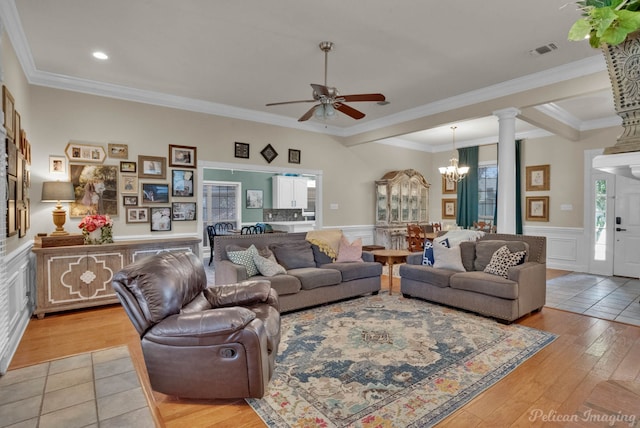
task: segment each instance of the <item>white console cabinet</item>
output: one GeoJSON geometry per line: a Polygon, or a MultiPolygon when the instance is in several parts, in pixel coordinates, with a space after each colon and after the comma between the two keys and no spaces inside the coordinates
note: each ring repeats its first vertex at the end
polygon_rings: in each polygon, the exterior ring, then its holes
{"type": "Polygon", "coordinates": [[[307,189],[308,181],[306,177],[286,176],[272,176],[273,209],[306,209],[308,204],[308,193],[307,189]]]}

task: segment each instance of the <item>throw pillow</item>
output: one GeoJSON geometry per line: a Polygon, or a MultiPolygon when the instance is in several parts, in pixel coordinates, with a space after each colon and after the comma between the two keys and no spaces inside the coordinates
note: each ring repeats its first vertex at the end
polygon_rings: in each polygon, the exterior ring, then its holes
{"type": "Polygon", "coordinates": [[[522,260],[524,260],[526,252],[524,251],[520,251],[512,253],[506,245],[504,245],[497,250],[493,255],[489,263],[484,270],[484,272],[500,276],[506,278],[508,277],[508,269],[513,266],[520,264],[522,260]]]}
{"type": "Polygon", "coordinates": [[[258,270],[255,264],[254,259],[254,254],[258,254],[256,247],[252,244],[249,248],[243,251],[233,251],[227,252],[227,256],[233,263],[245,266],[247,273],[248,277],[254,276],[258,274],[258,270]]]}
{"type": "Polygon", "coordinates": [[[306,241],[286,241],[275,244],[271,244],[269,247],[273,252],[278,263],[288,270],[300,268],[316,267],[316,265],[310,243],[306,241]]]}
{"type": "Polygon", "coordinates": [[[362,238],[357,238],[351,244],[343,235],[340,242],[338,254],[336,262],[362,262],[362,238]]]}
{"type": "Polygon", "coordinates": [[[253,260],[257,268],[261,275],[265,276],[270,277],[274,276],[278,274],[286,274],[285,268],[276,262],[262,256],[256,253],[257,254],[253,254],[253,260]]]}
{"type": "MultiPolygon", "coordinates": [[[[433,266],[435,259],[433,250],[434,246],[432,241],[426,240],[425,242],[423,256],[422,265],[433,266]]],[[[449,243],[448,239],[446,239],[437,242],[441,245],[449,248],[449,243]]]]}
{"type": "Polygon", "coordinates": [[[434,268],[447,269],[460,272],[464,272],[466,271],[462,262],[460,247],[456,246],[451,248],[446,247],[443,245],[434,245],[434,268]]]}

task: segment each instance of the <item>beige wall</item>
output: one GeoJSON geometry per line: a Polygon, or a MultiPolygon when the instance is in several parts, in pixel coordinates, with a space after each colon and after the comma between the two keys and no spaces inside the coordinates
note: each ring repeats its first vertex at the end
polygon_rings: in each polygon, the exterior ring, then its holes
{"type": "MultiPolygon", "coordinates": [[[[39,194],[41,181],[52,179],[48,172],[48,155],[63,155],[66,144],[71,140],[105,145],[109,142],[126,143],[129,147],[129,159],[136,160],[138,155],[168,156],[168,144],[196,146],[198,159],[204,161],[229,162],[259,165],[268,165],[259,152],[265,146],[271,143],[279,155],[269,166],[293,167],[287,161],[288,148],[301,149],[301,169],[323,170],[324,225],[369,225],[374,223],[374,181],[391,169],[415,168],[423,173],[429,172],[431,154],[376,144],[372,144],[347,148],[329,136],[256,123],[100,97],[41,87],[33,87],[31,98],[35,123],[32,139],[38,155],[34,156],[33,173],[34,192],[39,194]],[[232,155],[235,140],[251,144],[251,158],[240,162],[232,155]],[[329,210],[329,204],[338,204],[339,210],[329,210]]],[[[121,214],[115,221],[114,232],[115,236],[149,234],[149,224],[135,225],[126,224],[121,214]]],[[[50,206],[35,201],[33,213],[40,225],[34,232],[48,232],[50,220],[50,206]]],[[[173,222],[173,232],[182,233],[196,232],[196,222],[173,222]]],[[[66,230],[74,230],[79,219],[71,219],[67,224],[66,230]]],[[[119,165],[119,159],[107,159],[106,164],[119,165]]],[[[152,236],[162,236],[157,232],[152,236]]]]}
{"type": "MultiPolygon", "coordinates": [[[[270,143],[280,155],[269,165],[291,168],[287,161],[288,148],[298,149],[302,151],[300,168],[323,171],[323,205],[324,226],[347,225],[370,225],[374,223],[374,199],[373,182],[390,170],[413,168],[421,172],[432,186],[430,196],[430,217],[433,222],[441,219],[441,181],[436,168],[447,164],[451,151],[432,154],[374,143],[350,147],[338,143],[330,136],[257,123],[35,86],[28,85],[6,35],[1,50],[4,79],[14,96],[32,147],[31,181],[32,227],[25,238],[10,237],[7,242],[7,253],[33,238],[36,232],[52,231],[51,204],[39,203],[42,180],[57,179],[48,173],[48,155],[63,155],[66,144],[72,139],[105,145],[110,141],[129,144],[129,159],[137,160],[137,155],[168,156],[168,144],[197,146],[199,160],[257,165],[267,165],[258,152],[270,143]],[[251,144],[251,159],[242,161],[233,157],[233,144],[236,140],[251,144]],[[328,209],[331,204],[338,204],[338,210],[328,209]]],[[[557,136],[525,141],[524,165],[551,164],[551,191],[525,194],[530,196],[549,194],[551,200],[550,223],[531,222],[526,224],[559,227],[583,227],[583,150],[612,146],[620,130],[616,127],[587,133],[580,142],[571,142],[557,136]],[[571,204],[572,211],[560,211],[560,204],[571,204]]],[[[120,216],[116,219],[115,236],[150,234],[148,225],[126,225],[121,205],[120,216]]],[[[196,222],[173,222],[173,233],[196,233],[196,222]]],[[[496,158],[496,145],[487,145],[480,148],[480,161],[490,161],[496,158]]],[[[66,229],[74,232],[80,219],[67,220],[66,229]]],[[[107,159],[106,164],[119,165],[119,159],[107,159]]],[[[152,236],[163,236],[156,232],[152,236]]]]}

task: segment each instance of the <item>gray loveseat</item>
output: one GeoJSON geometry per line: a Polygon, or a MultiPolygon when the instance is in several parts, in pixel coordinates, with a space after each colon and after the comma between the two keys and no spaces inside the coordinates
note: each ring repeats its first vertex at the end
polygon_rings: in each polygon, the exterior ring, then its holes
{"type": "Polygon", "coordinates": [[[422,253],[414,253],[407,258],[407,264],[400,266],[401,292],[406,297],[415,297],[478,313],[509,323],[531,312],[541,310],[545,303],[546,295],[546,237],[504,234],[488,234],[476,241],[460,243],[460,250],[465,272],[459,272],[422,265],[422,253]],[[525,263],[509,268],[507,278],[492,274],[483,271],[489,263],[494,252],[506,244],[512,252],[526,249],[525,263]]]}
{"type": "Polygon", "coordinates": [[[334,263],[305,240],[307,233],[267,233],[263,234],[215,236],[214,268],[215,272],[215,284],[231,284],[250,279],[268,279],[271,283],[271,287],[277,291],[279,297],[280,311],[285,312],[340,300],[370,293],[377,294],[381,287],[382,265],[373,261],[373,255],[365,251],[362,255],[363,262],[348,262],[334,263]],[[230,261],[227,252],[243,248],[249,248],[252,243],[260,252],[268,248],[274,253],[279,264],[286,266],[302,266],[287,269],[286,273],[267,277],[259,275],[249,277],[246,267],[230,261]]]}

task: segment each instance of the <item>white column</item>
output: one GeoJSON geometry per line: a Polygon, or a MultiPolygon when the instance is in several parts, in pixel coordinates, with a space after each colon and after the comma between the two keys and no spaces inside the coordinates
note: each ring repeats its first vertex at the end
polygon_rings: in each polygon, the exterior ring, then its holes
{"type": "Polygon", "coordinates": [[[500,233],[508,233],[512,234],[516,232],[515,210],[516,206],[515,165],[515,120],[520,111],[515,108],[509,108],[501,110],[495,111],[492,113],[498,117],[499,127],[498,154],[498,189],[497,212],[498,219],[497,230],[500,233]]]}

